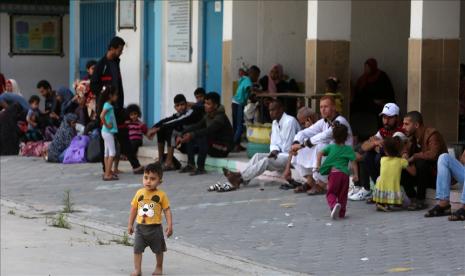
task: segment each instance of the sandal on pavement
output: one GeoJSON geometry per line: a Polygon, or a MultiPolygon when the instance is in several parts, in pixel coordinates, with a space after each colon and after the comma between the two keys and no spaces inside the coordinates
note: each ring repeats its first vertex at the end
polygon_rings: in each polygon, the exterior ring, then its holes
{"type": "Polygon", "coordinates": [[[416,201],[418,202],[414,202],[409,206],[406,208],[410,211],[416,211],[423,210],[428,206],[422,201],[416,201]]]}
{"type": "Polygon", "coordinates": [[[308,191],[307,190],[307,195],[310,196],[326,194],[326,193],[325,189],[320,186],[317,183],[313,188],[308,191]]]}
{"type": "Polygon", "coordinates": [[[186,165],[186,166],[180,169],[179,172],[180,173],[184,173],[193,172],[195,171],[195,167],[191,165],[186,165]]]}
{"type": "Polygon", "coordinates": [[[144,168],[145,170],[144,166],[140,166],[139,168],[133,170],[133,174],[143,174],[144,172],[144,168]]]}
{"type": "Polygon", "coordinates": [[[372,199],[374,198],[369,198],[366,200],[366,204],[367,204],[371,205],[377,203],[372,199]]]}
{"type": "Polygon", "coordinates": [[[224,183],[223,183],[217,191],[218,192],[227,192],[236,190],[236,188],[231,184],[227,182],[226,182],[224,183]]]}
{"type": "Polygon", "coordinates": [[[426,214],[423,216],[428,217],[437,217],[451,215],[451,206],[450,204],[446,205],[448,206],[442,207],[439,205],[435,205],[432,209],[428,210],[426,214]]]}
{"type": "Polygon", "coordinates": [[[392,210],[389,205],[385,204],[387,205],[380,204],[376,204],[376,210],[378,211],[387,212],[391,212],[392,210]]]}
{"type": "Polygon", "coordinates": [[[192,176],[202,175],[207,174],[207,171],[203,169],[196,169],[196,170],[190,173],[189,175],[192,176]]]}
{"type": "Polygon", "coordinates": [[[293,189],[302,185],[296,181],[292,179],[290,180],[288,180],[288,182],[281,185],[280,188],[281,189],[286,190],[293,189]]]}
{"type": "Polygon", "coordinates": [[[459,209],[458,209],[454,212],[448,218],[449,221],[465,221],[465,208],[461,208],[459,209]]]}
{"type": "Polygon", "coordinates": [[[217,191],[221,188],[221,184],[222,183],[218,182],[214,185],[208,186],[210,187],[206,190],[209,192],[217,191]]]}
{"type": "Polygon", "coordinates": [[[309,191],[309,186],[308,184],[304,184],[300,186],[299,186],[294,189],[294,193],[303,193],[307,192],[308,189],[309,191]]]}
{"type": "Polygon", "coordinates": [[[120,179],[116,176],[114,175],[110,176],[112,177],[107,178],[103,176],[102,179],[104,181],[115,181],[120,179]]]}

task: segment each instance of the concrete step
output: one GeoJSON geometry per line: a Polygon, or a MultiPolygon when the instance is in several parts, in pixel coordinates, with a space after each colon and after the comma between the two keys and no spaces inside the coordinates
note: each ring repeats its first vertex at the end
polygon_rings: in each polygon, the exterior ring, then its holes
{"type": "MultiPolygon", "coordinates": [[[[219,158],[207,157],[206,163],[206,167],[207,171],[212,171],[222,173],[222,168],[224,167],[230,170],[235,171],[241,171],[245,169],[249,160],[245,151],[239,153],[231,153],[225,158],[219,158]]],[[[155,145],[149,145],[140,147],[138,153],[138,157],[142,159],[149,159],[153,160],[158,159],[158,151],[155,145]]],[[[267,171],[258,179],[264,180],[268,180],[285,183],[285,181],[280,174],[275,172],[267,171]]],[[[182,164],[187,164],[187,155],[184,154],[176,150],[174,155],[182,164]]]]}

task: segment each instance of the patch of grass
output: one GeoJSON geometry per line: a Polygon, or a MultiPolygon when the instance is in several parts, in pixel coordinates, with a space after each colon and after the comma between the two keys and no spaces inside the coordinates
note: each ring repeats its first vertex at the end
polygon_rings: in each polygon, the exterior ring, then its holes
{"type": "Polygon", "coordinates": [[[70,213],[74,212],[73,206],[74,204],[71,200],[70,191],[68,188],[66,191],[65,189],[63,200],[64,207],[63,209],[63,213],[70,213]]]}
{"type": "Polygon", "coordinates": [[[53,219],[52,217],[52,222],[51,226],[53,226],[59,228],[70,229],[71,227],[67,219],[67,216],[63,213],[58,213],[53,219]]]}
{"type": "Polygon", "coordinates": [[[105,242],[103,241],[98,238],[97,239],[97,244],[100,245],[110,245],[110,242],[105,242]]]}
{"type": "Polygon", "coordinates": [[[128,246],[132,246],[134,245],[130,242],[129,238],[129,234],[128,236],[127,232],[124,232],[122,237],[118,239],[112,239],[111,242],[114,242],[121,245],[128,246]]]}
{"type": "Polygon", "coordinates": [[[16,214],[14,210],[9,210],[8,213],[10,215],[15,215],[16,214]]]}

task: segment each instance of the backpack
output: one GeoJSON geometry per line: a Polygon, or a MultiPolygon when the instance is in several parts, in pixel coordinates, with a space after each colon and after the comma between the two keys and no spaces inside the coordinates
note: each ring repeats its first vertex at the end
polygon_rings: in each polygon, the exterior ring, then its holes
{"type": "Polygon", "coordinates": [[[88,136],[82,135],[77,135],[72,140],[70,145],[65,151],[63,162],[63,164],[67,164],[82,163],[86,162],[86,149],[89,143],[90,138],[88,136]]]}
{"type": "Polygon", "coordinates": [[[87,147],[86,152],[86,158],[87,162],[100,162],[102,161],[103,153],[102,155],[103,150],[101,142],[101,137],[99,132],[98,130],[93,132],[92,132],[90,136],[90,140],[87,147]]]}

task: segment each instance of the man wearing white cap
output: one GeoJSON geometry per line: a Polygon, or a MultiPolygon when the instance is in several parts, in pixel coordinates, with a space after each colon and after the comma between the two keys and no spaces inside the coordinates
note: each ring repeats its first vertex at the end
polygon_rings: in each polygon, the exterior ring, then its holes
{"type": "Polygon", "coordinates": [[[380,174],[380,163],[381,157],[385,155],[382,149],[384,137],[392,137],[395,133],[399,132],[398,136],[403,132],[399,118],[399,107],[394,103],[387,103],[379,115],[382,116],[383,127],[373,136],[362,144],[361,148],[365,152],[363,161],[359,166],[361,171],[359,183],[349,193],[349,200],[364,200],[371,197],[370,178],[374,183],[380,174]]]}

